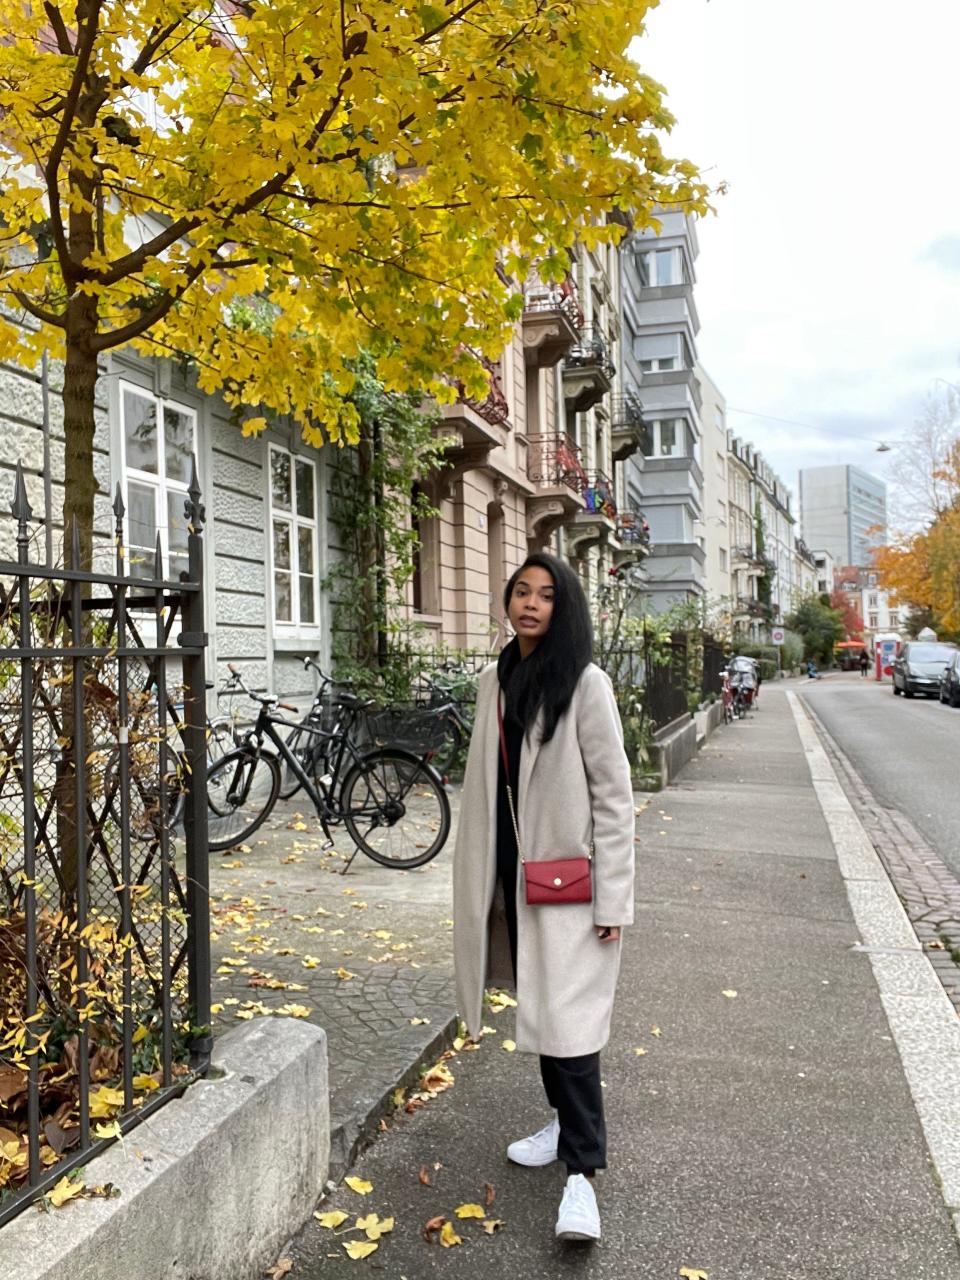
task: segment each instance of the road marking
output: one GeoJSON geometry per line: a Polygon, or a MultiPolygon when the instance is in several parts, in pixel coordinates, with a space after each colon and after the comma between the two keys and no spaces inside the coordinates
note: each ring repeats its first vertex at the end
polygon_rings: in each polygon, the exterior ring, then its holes
{"type": "Polygon", "coordinates": [[[919,942],[873,846],[841,785],[797,694],[786,692],[820,806],[829,830],[862,944],[857,947],[868,955],[890,1027],[948,1209],[960,1235],[960,1021],[919,942]]]}

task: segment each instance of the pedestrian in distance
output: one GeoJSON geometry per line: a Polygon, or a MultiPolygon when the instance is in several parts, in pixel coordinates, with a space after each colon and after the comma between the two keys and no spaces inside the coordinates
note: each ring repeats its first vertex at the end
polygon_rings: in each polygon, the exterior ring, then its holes
{"type": "Polygon", "coordinates": [[[862,677],[867,677],[870,661],[869,656],[865,648],[861,650],[859,657],[859,664],[860,672],[862,677]]]}
{"type": "Polygon", "coordinates": [[[553,556],[536,552],[509,578],[503,602],[516,636],[480,675],[475,724],[467,759],[454,860],[454,949],[459,1009],[472,1038],[480,1036],[485,986],[513,986],[517,994],[517,1050],[539,1056],[541,1081],[553,1116],[543,1129],[506,1147],[510,1161],[533,1168],[563,1162],[567,1175],[554,1231],[559,1240],[599,1241],[601,1225],[592,1176],[606,1165],[606,1137],[599,1055],[608,1040],[620,963],[621,929],[633,922],[634,816],[632,784],[613,687],[607,675],[592,662],[592,633],[587,602],[574,570],[553,556]]]}

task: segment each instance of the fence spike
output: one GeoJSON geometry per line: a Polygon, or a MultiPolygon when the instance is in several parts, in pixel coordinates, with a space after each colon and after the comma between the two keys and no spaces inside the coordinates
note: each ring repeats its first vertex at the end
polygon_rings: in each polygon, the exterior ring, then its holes
{"type": "Polygon", "coordinates": [[[205,520],[205,508],[201,501],[201,492],[198,473],[196,455],[191,453],[191,474],[188,489],[188,499],[185,504],[184,513],[192,534],[200,534],[205,520]]]}
{"type": "Polygon", "coordinates": [[[159,581],[163,581],[163,557],[160,533],[158,530],[156,541],[155,553],[154,574],[155,579],[159,581]]]}
{"type": "Polygon", "coordinates": [[[116,491],[113,506],[113,510],[118,523],[121,521],[125,513],[125,505],[123,500],[120,482],[118,481],[116,487],[116,491]]]}
{"type": "Polygon", "coordinates": [[[14,497],[11,507],[12,514],[25,531],[27,523],[31,518],[33,513],[28,498],[22,464],[18,461],[16,469],[16,475],[14,497]]]}

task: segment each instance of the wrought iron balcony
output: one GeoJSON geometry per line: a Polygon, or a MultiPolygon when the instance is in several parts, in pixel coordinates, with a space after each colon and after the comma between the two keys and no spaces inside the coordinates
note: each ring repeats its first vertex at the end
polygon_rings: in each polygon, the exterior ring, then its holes
{"type": "Polygon", "coordinates": [[[610,356],[607,340],[601,330],[595,326],[587,326],[581,330],[578,340],[568,351],[563,363],[564,395],[574,412],[584,412],[598,403],[611,389],[615,368],[610,356]]]}
{"type": "Polygon", "coordinates": [[[612,482],[606,474],[598,470],[586,471],[586,486],[583,491],[586,512],[603,516],[613,521],[617,519],[617,510],[614,487],[612,482]]]}
{"type": "Polygon", "coordinates": [[[634,547],[650,547],[650,526],[642,512],[628,509],[619,511],[617,525],[617,537],[622,544],[634,547]]]}
{"type": "Polygon", "coordinates": [[[559,284],[542,282],[536,270],[532,270],[524,286],[524,308],[522,320],[522,337],[526,365],[540,368],[553,367],[565,356],[578,341],[583,319],[575,284],[569,279],[559,284]]]}
{"type": "Polygon", "coordinates": [[[550,434],[535,434],[530,436],[528,442],[527,474],[529,479],[540,487],[550,488],[564,487],[576,494],[583,494],[587,486],[587,475],[582,466],[580,448],[567,433],[550,434]]]}
{"type": "Polygon", "coordinates": [[[638,451],[647,452],[645,445],[650,431],[644,422],[640,398],[635,388],[612,397],[610,411],[612,453],[614,461],[623,461],[638,451]]]}

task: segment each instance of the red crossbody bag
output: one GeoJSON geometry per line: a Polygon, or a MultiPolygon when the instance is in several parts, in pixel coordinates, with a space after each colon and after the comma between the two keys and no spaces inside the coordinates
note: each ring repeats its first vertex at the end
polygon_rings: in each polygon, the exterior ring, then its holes
{"type": "Polygon", "coordinates": [[[525,857],[521,844],[510,778],[509,764],[500,698],[498,693],[497,713],[501,755],[504,767],[508,802],[516,839],[519,859],[523,868],[526,901],[528,905],[588,903],[592,901],[591,856],[583,857],[529,861],[525,857]]]}

